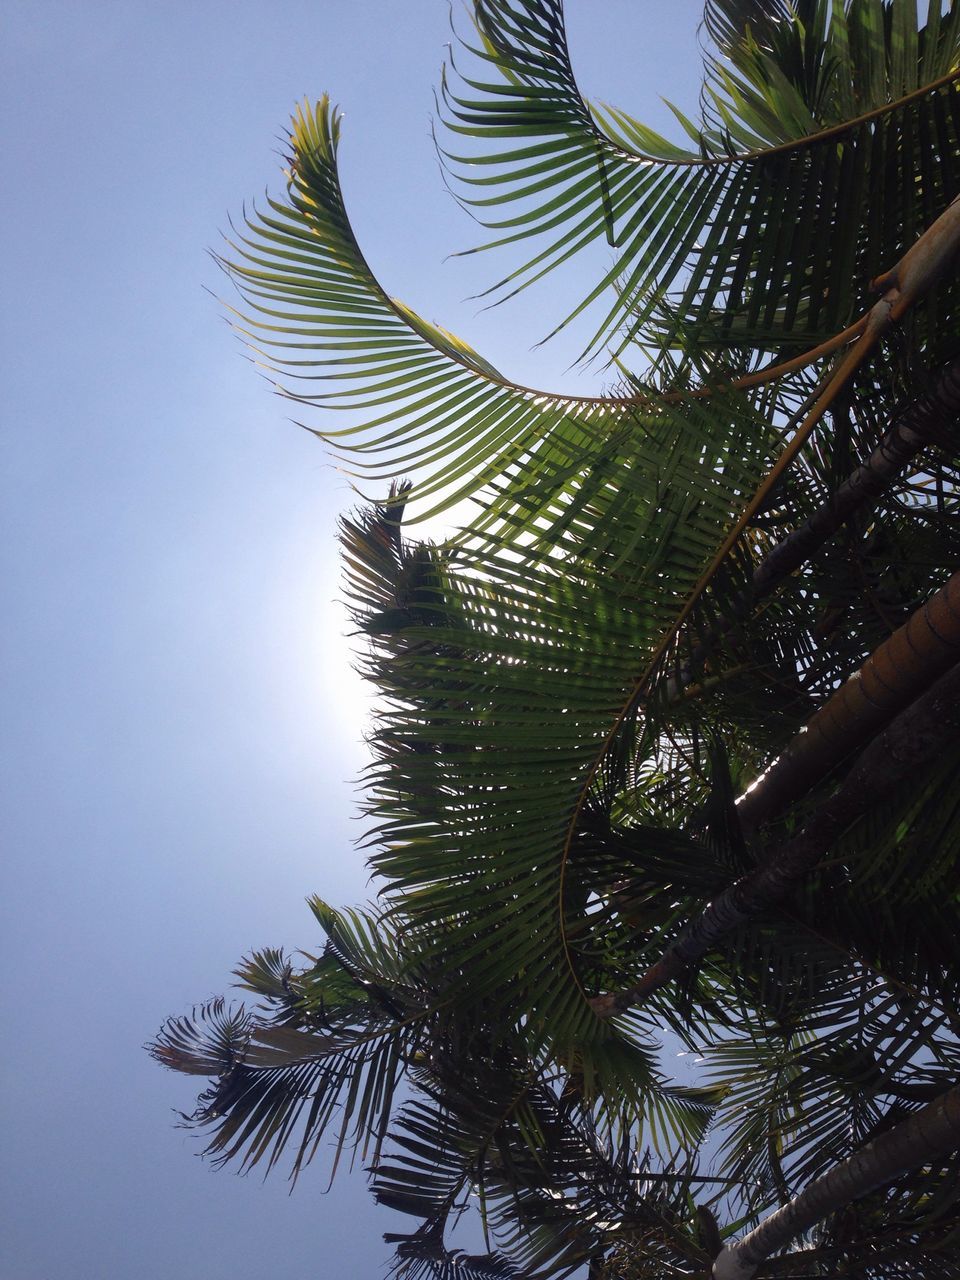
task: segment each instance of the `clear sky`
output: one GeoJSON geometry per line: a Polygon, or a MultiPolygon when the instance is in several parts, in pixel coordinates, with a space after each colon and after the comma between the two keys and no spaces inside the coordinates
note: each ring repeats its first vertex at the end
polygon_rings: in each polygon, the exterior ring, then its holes
{"type": "MultiPolygon", "coordinates": [[[[158,1069],[140,1048],[165,1018],[226,989],[232,965],[254,946],[314,947],[319,940],[303,899],[314,891],[343,906],[366,898],[353,780],[363,766],[364,696],[351,669],[339,592],[334,524],[353,499],[348,486],[243,358],[209,293],[224,286],[206,251],[244,200],[281,189],[277,141],[297,100],[329,91],[346,112],[341,152],[348,205],[365,254],[390,293],[464,337],[508,375],[554,389],[599,386],[567,371],[574,345],[529,351],[557,310],[594,281],[583,262],[510,306],[480,315],[464,298],[500,276],[507,258],[442,259],[477,240],[477,230],[443,190],[428,127],[450,22],[446,0],[201,0],[6,0],[0,70],[4,195],[0,208],[4,254],[0,400],[3,422],[2,835],[4,863],[0,916],[3,986],[0,1280],[265,1280],[381,1275],[389,1253],[380,1236],[399,1222],[372,1205],[361,1179],[340,1182],[325,1199],[322,1168],[309,1169],[291,1197],[284,1179],[213,1172],[196,1158],[197,1140],[172,1127],[172,1109],[191,1105],[190,1081],[158,1069]]],[[[581,87],[676,135],[658,93],[692,110],[700,77],[694,0],[569,0],[567,20],[581,87]]]]}

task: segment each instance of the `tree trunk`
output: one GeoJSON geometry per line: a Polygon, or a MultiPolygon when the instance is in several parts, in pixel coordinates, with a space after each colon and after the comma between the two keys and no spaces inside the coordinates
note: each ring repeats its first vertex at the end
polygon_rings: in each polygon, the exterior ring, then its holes
{"type": "Polygon", "coordinates": [[[871,655],[860,669],[825,703],[736,808],[745,835],[772,818],[821,779],[930,685],[960,657],[960,570],[871,655]]]}
{"type": "Polygon", "coordinates": [[[951,428],[955,435],[960,411],[960,360],[954,360],[941,370],[930,390],[903,411],[867,460],[855,469],[845,482],[801,525],[770,550],[755,570],[752,583],[754,601],[766,598],[788,574],[799,567],[842,526],[855,511],[881,494],[886,487],[925,446],[945,439],[951,428]]]}
{"type": "Polygon", "coordinates": [[[749,1280],[763,1261],[823,1218],[907,1172],[939,1159],[960,1147],[960,1086],[956,1086],[917,1113],[874,1140],[811,1184],[788,1204],[772,1214],[740,1241],[725,1247],[712,1264],[711,1280],[749,1280]]]}

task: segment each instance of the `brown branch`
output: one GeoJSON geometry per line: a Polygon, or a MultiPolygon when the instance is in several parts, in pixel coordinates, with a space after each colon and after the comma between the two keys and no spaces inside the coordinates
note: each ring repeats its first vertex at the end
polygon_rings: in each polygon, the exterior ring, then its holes
{"type": "Polygon", "coordinates": [[[866,312],[854,323],[825,341],[787,360],[774,364],[769,364],[746,375],[741,376],[730,382],[713,387],[702,387],[694,389],[681,389],[663,394],[662,401],[667,402],[689,399],[705,398],[719,393],[750,388],[772,381],[804,368],[818,360],[832,354],[842,346],[849,344],[862,333],[868,322],[870,313],[866,312]]]}
{"type": "MultiPolygon", "coordinates": [[[[780,480],[826,412],[893,322],[896,309],[895,300],[899,296],[895,286],[870,311],[861,334],[817,395],[811,408],[730,530],[688,597],[675,622],[670,634],[660,646],[654,660],[658,661],[680,629],[753,518],[764,506],[780,480]]],[[[896,313],[902,316],[906,306],[896,313]]]]}
{"type": "Polygon", "coordinates": [[[955,744],[960,730],[960,664],[955,664],[937,683],[896,717],[863,752],[835,794],[821,806],[797,834],[761,866],[727,887],[697,916],[635,986],[594,998],[590,1003],[599,1017],[610,1017],[637,1004],[675,978],[714,947],[721,938],[741,924],[760,915],[785,898],[828,853],[832,845],[854,821],[942,751],[955,744]]]}
{"type": "Polygon", "coordinates": [[[565,931],[563,905],[568,860],[582,809],[613,740],[629,714],[647,698],[651,682],[711,582],[753,517],[761,510],[780,479],[820,419],[885,332],[937,281],[956,255],[960,244],[960,197],[956,198],[932,225],[926,229],[891,271],[874,283],[887,290],[870,311],[862,332],[818,395],[810,411],[728,533],[660,639],[605,736],[581,786],[567,826],[562,851],[559,889],[561,942],[570,973],[579,984],[565,931]]]}
{"type": "Polygon", "coordinates": [[[882,337],[936,282],[953,261],[960,247],[960,197],[957,197],[911,246],[892,269],[872,282],[872,287],[884,290],[883,296],[869,311],[860,335],[822,387],[808,413],[728,533],[685,601],[668,633],[661,642],[638,685],[637,694],[642,690],[720,568],[753,518],[765,505],[780,480],[820,421],[882,337]]]}
{"type": "Polygon", "coordinates": [[[960,414],[960,359],[955,359],[941,370],[930,389],[908,406],[886,433],[875,450],[822,505],[766,555],[754,572],[752,586],[753,600],[764,599],[788,575],[798,568],[844,524],[854,512],[880,495],[924,447],[941,439],[949,428],[955,428],[960,414]]]}

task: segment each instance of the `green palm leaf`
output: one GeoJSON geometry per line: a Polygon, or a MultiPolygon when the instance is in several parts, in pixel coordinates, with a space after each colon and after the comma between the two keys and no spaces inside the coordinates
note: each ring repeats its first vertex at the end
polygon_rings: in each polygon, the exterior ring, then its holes
{"type": "Polygon", "coordinates": [[[262,357],[294,382],[283,389],[295,401],[350,411],[359,421],[342,429],[323,431],[323,438],[350,455],[354,474],[382,481],[409,467],[428,477],[415,491],[421,500],[445,493],[440,509],[528,461],[534,452],[557,466],[608,433],[627,412],[624,403],[549,396],[508,383],[463,342],[421,318],[385,293],[367,266],[346,219],[336,168],[339,117],[324,98],[313,111],[303,107],[293,122],[289,203],[270,200],[268,211],[250,218],[232,246],[235,256],[222,262],[242,292],[248,315],[237,326],[262,357]]]}
{"type": "MultiPolygon", "coordinates": [[[[515,541],[542,532],[545,522],[558,532],[607,518],[622,489],[628,503],[660,503],[668,486],[698,497],[677,497],[678,510],[661,521],[674,521],[695,504],[708,526],[701,541],[714,543],[731,506],[756,483],[767,439],[775,439],[748,398],[730,396],[719,413],[696,401],[668,403],[655,396],[574,397],[553,395],[509,383],[462,341],[426,322],[386,294],[369,269],[349,227],[335,168],[340,119],[324,98],[314,111],[300,110],[293,123],[289,199],[247,219],[246,235],[235,238],[232,258],[222,263],[240,290],[247,310],[236,326],[263,359],[285,379],[280,389],[297,403],[350,412],[352,425],[318,431],[360,478],[384,481],[406,470],[413,474],[413,518],[425,518],[467,496],[482,495],[485,510],[475,527],[515,541]],[[760,428],[760,441],[744,450],[743,437],[755,439],[760,428]]],[[[598,537],[578,533],[581,555],[592,554],[598,537]]]]}
{"type": "Polygon", "coordinates": [[[292,1177],[313,1159],[322,1137],[332,1128],[337,1159],[345,1145],[376,1150],[386,1131],[395,1092],[408,1060],[416,1053],[427,1022],[437,1003],[436,993],[410,979],[401,982],[395,947],[362,913],[336,913],[317,899],[312,905],[329,938],[326,953],[307,970],[296,974],[278,951],[256,954],[237,970],[241,985],[266,998],[265,1015],[227,1009],[218,999],[188,1018],[169,1019],[149,1050],[159,1062],[179,1071],[214,1077],[187,1123],[211,1134],[204,1152],[220,1164],[236,1159],[244,1170],[264,1160],[269,1170],[292,1148],[292,1177]]]}
{"type": "Polygon", "coordinates": [[[402,1237],[404,1249],[414,1241],[438,1260],[448,1258],[442,1236],[450,1218],[463,1209],[465,1188],[472,1188],[488,1236],[501,1246],[493,1260],[509,1258],[520,1275],[568,1276],[624,1238],[648,1242],[652,1252],[678,1262],[703,1261],[688,1222],[690,1196],[701,1184],[693,1161],[662,1166],[624,1141],[616,1149],[604,1145],[572,1092],[536,1081],[518,1095],[513,1076],[501,1066],[480,1081],[433,1077],[429,1101],[419,1100],[405,1107],[392,1134],[393,1147],[374,1175],[374,1191],[381,1202],[423,1218],[423,1226],[411,1237],[402,1237]]]}
{"type": "Polygon", "coordinates": [[[707,20],[722,43],[723,57],[708,60],[708,122],[702,129],[683,121],[697,149],[683,151],[619,110],[588,104],[579,93],[567,50],[561,0],[477,0],[476,15],[484,79],[462,76],[460,89],[444,84],[445,124],[450,133],[478,141],[477,151],[443,153],[465,205],[499,236],[483,248],[543,237],[547,245],[487,292],[499,300],[525,287],[601,236],[619,251],[616,264],[561,323],[562,328],[612,285],[618,293],[584,351],[587,356],[608,344],[615,355],[644,333],[666,292],[675,290],[670,307],[690,330],[708,325],[720,342],[779,347],[786,343],[812,345],[816,337],[842,329],[863,307],[868,282],[896,260],[960,190],[956,73],[960,41],[960,18],[955,7],[944,21],[933,4],[927,26],[917,32],[912,0],[844,5],[803,4],[797,16],[780,7],[768,12],[757,37],[743,34],[741,5],[708,5],[707,20]],[[938,164],[929,164],[930,138],[938,139],[938,164]]]}
{"type": "MultiPolygon", "coordinates": [[[[251,222],[231,267],[273,352],[295,345],[294,369],[332,369],[349,384],[346,399],[398,399],[397,407],[331,438],[364,452],[383,449],[390,469],[405,462],[421,437],[436,442],[417,456],[428,476],[408,497],[436,494],[454,482],[472,491],[499,476],[478,543],[463,541],[444,550],[405,550],[396,529],[354,524],[347,555],[363,626],[376,642],[369,668],[389,705],[377,733],[370,808],[377,848],[373,860],[427,955],[444,958],[451,992],[473,1000],[492,990],[504,993],[505,1006],[599,1097],[610,1090],[666,1139],[694,1131],[681,1103],[655,1090],[644,1054],[595,1017],[583,979],[596,976],[593,929],[579,906],[573,855],[609,759],[629,739],[655,758],[671,716],[641,698],[718,543],[765,467],[776,433],[744,395],[676,403],[622,399],[580,401],[528,392],[497,379],[483,360],[388,299],[369,272],[347,224],[336,175],[337,118],[323,105],[295,122],[290,202],[251,222]],[[356,331],[344,337],[342,313],[360,306],[356,331]],[[493,440],[476,443],[476,412],[492,428],[493,440]],[[463,449],[479,472],[464,481],[463,449]]],[[[752,561],[745,547],[711,586],[699,614],[705,626],[751,578],[752,561]]],[[[675,722],[680,759],[693,731],[684,711],[675,722]]],[[[758,718],[757,764],[773,745],[758,718]]],[[[787,647],[780,662],[788,669],[796,651],[787,647]]],[[[298,398],[324,403],[326,391],[298,398]]],[[[741,766],[751,743],[738,743],[741,766]]]]}

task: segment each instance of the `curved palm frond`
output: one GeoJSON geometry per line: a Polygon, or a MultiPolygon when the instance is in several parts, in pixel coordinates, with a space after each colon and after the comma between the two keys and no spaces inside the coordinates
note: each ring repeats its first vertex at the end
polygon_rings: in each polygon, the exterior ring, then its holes
{"type": "MultiPolygon", "coordinates": [[[[443,931],[425,943],[443,953],[454,983],[474,991],[498,990],[506,1006],[529,1018],[531,993],[537,993],[537,1020],[548,1007],[548,1020],[556,1045],[568,1040],[577,1053],[598,1061],[615,1050],[603,1045],[583,1007],[586,995],[615,973],[620,978],[649,962],[649,947],[672,937],[705,897],[714,898],[745,866],[713,863],[705,882],[690,874],[704,854],[689,842],[651,830],[643,843],[643,861],[609,861],[608,845],[612,804],[623,793],[623,777],[588,781],[596,759],[595,701],[608,676],[613,682],[605,716],[642,640],[633,614],[597,592],[594,581],[572,583],[564,564],[541,566],[533,579],[531,566],[487,560],[483,581],[434,558],[418,598],[399,564],[428,564],[422,553],[406,550],[389,575],[378,578],[379,599],[374,613],[363,623],[363,597],[371,576],[362,570],[364,553],[398,543],[372,534],[378,518],[370,517],[363,547],[347,549],[362,626],[375,634],[369,673],[388,700],[375,738],[379,756],[369,778],[375,792],[370,810],[381,845],[371,862],[384,875],[390,899],[428,934],[443,920],[443,931]],[[636,886],[639,868],[653,882],[672,886],[660,899],[631,890],[648,919],[645,945],[639,946],[635,928],[624,929],[590,894],[605,896],[618,880],[636,886]],[[659,843],[670,868],[650,859],[659,843]],[[407,607],[398,611],[396,591],[406,593],[407,607]]],[[[880,937],[893,938],[898,927],[872,928],[868,911],[854,935],[876,960],[880,937]]],[[[856,914],[864,914],[857,890],[834,899],[856,914]]],[[[620,853],[629,849],[636,815],[622,833],[620,853]]],[[[867,852],[878,848],[876,830],[861,842],[867,852]]],[[[909,981],[917,975],[893,964],[892,975],[909,981]]],[[[903,803],[889,820],[891,830],[900,828],[903,803]]],[[[924,982],[936,971],[934,946],[924,982]]],[[[641,760],[650,748],[630,748],[641,760]]],[[[635,779],[628,794],[640,797],[635,779]]]]}
{"type": "Polygon", "coordinates": [[[607,556],[608,535],[596,529],[615,510],[632,507],[685,530],[702,545],[715,545],[730,516],[754,489],[779,433],[766,420],[764,395],[728,393],[709,409],[695,399],[673,402],[645,395],[575,397],[550,394],[510,383],[462,341],[423,320],[386,294],[368,267],[347,221],[336,165],[340,118],[324,98],[314,110],[302,108],[293,120],[288,201],[269,200],[269,211],[246,218],[246,234],[232,241],[233,258],[220,260],[240,291],[248,313],[236,326],[258,355],[288,380],[279,389],[296,403],[350,411],[358,420],[343,429],[316,431],[360,477],[383,481],[407,470],[414,478],[409,519],[423,519],[470,495],[484,506],[471,529],[505,542],[574,540],[580,557],[607,556]],[[681,511],[660,510],[672,490],[681,511]]]}
{"type": "Polygon", "coordinates": [[[938,216],[960,189],[960,149],[956,120],[960,19],[955,8],[941,21],[937,5],[919,32],[914,0],[878,4],[773,6],[710,5],[707,26],[721,43],[722,55],[708,59],[707,124],[701,128],[682,120],[695,149],[674,146],[620,110],[587,103],[579,92],[566,43],[561,0],[478,0],[475,17],[483,46],[469,51],[485,65],[485,79],[461,75],[462,89],[444,85],[444,124],[451,133],[479,141],[477,153],[442,151],[464,205],[499,235],[483,249],[538,237],[548,244],[487,292],[498,299],[510,296],[600,238],[617,250],[617,261],[555,330],[566,325],[612,286],[618,293],[584,350],[587,356],[608,345],[615,356],[644,334],[666,294],[688,345],[691,331],[708,328],[719,345],[807,346],[847,325],[862,308],[867,286],[938,216]],[[740,25],[758,9],[766,14],[756,34],[740,25]],[[931,163],[930,140],[937,139],[937,163],[931,163]]]}
{"type": "Polygon", "coordinates": [[[563,841],[607,725],[616,716],[644,640],[644,619],[621,600],[615,579],[572,579],[559,561],[487,557],[482,583],[466,568],[405,549],[399,557],[375,516],[347,525],[350,591],[372,643],[367,670],[386,701],[372,741],[378,757],[368,776],[375,848],[370,863],[384,878],[388,902],[425,935],[420,944],[443,959],[452,989],[497,992],[499,1000],[559,1045],[567,1043],[592,1061],[577,1068],[618,1072],[622,1091],[629,1077],[623,1049],[595,1017],[585,999],[567,933],[590,923],[574,887],[563,841]],[[408,565],[429,566],[418,595],[409,591],[408,565]]]}
{"type": "Polygon", "coordinates": [[[424,1220],[413,1241],[426,1237],[439,1257],[445,1228],[469,1200],[482,1213],[485,1230],[499,1248],[494,1258],[509,1258],[519,1275],[568,1276],[625,1237],[676,1263],[701,1263],[705,1260],[691,1231],[689,1204],[694,1189],[723,1180],[699,1179],[694,1159],[661,1162],[639,1154],[627,1140],[612,1148],[599,1139],[589,1114],[581,1107],[574,1082],[530,1082],[518,1092],[511,1072],[487,1070],[480,1088],[475,1065],[469,1081],[434,1075],[425,1099],[408,1105],[397,1120],[392,1149],[373,1175],[376,1198],[424,1220]]]}
{"type": "Polygon", "coordinates": [[[628,409],[622,401],[552,396],[510,383],[460,339],[428,323],[384,291],[367,265],[346,218],[336,165],[341,118],[324,97],[313,110],[304,105],[293,120],[288,202],[270,200],[268,211],[246,218],[244,234],[229,242],[235,257],[220,261],[238,287],[249,313],[238,321],[238,330],[268,364],[295,381],[281,388],[290,399],[320,407],[355,411],[362,421],[344,428],[317,433],[351,459],[355,474],[383,481],[408,468],[427,478],[414,489],[417,500],[445,496],[429,516],[538,456],[542,468],[571,466],[578,450],[591,450],[615,428],[628,409]]]}

